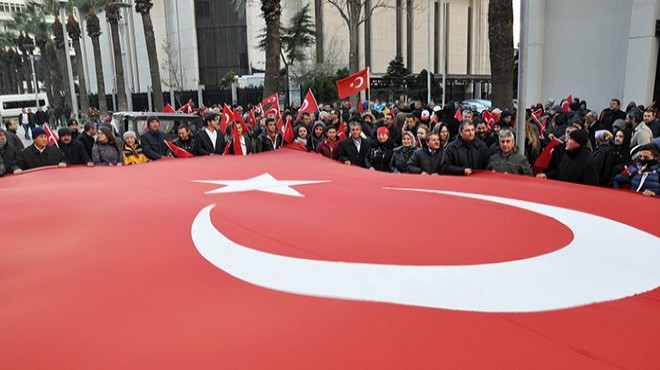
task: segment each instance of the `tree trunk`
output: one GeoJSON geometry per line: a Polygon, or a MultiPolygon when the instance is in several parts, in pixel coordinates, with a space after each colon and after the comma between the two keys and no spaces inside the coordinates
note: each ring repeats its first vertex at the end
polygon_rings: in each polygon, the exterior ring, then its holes
{"type": "MultiPolygon", "coordinates": [[[[41,57],[39,61],[40,68],[43,72],[44,82],[45,91],[49,101],[50,105],[52,105],[56,103],[52,84],[52,80],[49,71],[48,64],[46,58],[47,53],[46,42],[44,41],[36,41],[37,45],[41,52],[41,57]]],[[[35,69],[36,67],[36,60],[35,62],[35,69]]]]}
{"type": "Polygon", "coordinates": [[[26,84],[27,88],[26,90],[27,94],[34,93],[33,84],[30,61],[29,56],[27,52],[22,52],[21,55],[22,60],[23,74],[25,77],[26,84]]]}
{"type": "Polygon", "coordinates": [[[89,106],[89,97],[88,92],[86,86],[86,78],[84,72],[83,59],[82,52],[79,39],[74,39],[72,43],[76,54],[76,63],[77,71],[79,82],[79,91],[81,111],[83,115],[87,114],[89,106]]]}
{"type": "Polygon", "coordinates": [[[101,119],[105,118],[108,114],[108,109],[106,97],[106,92],[104,80],[101,51],[100,47],[99,38],[95,37],[96,38],[92,38],[92,42],[94,55],[96,76],[97,80],[98,100],[99,116],[101,119]]]}
{"type": "Polygon", "coordinates": [[[62,105],[63,101],[62,96],[62,85],[60,71],[57,60],[57,53],[54,46],[52,41],[48,41],[46,44],[46,48],[47,52],[45,57],[47,64],[45,74],[49,74],[51,80],[53,92],[53,96],[54,100],[50,104],[57,105],[62,105]]]}
{"type": "Polygon", "coordinates": [[[117,22],[110,21],[112,42],[113,46],[113,52],[115,64],[115,77],[117,88],[117,105],[118,111],[127,111],[128,107],[123,66],[119,33],[118,24],[117,22]]]}
{"type": "Polygon", "coordinates": [[[58,49],[57,54],[58,62],[60,70],[59,71],[61,78],[65,101],[67,105],[70,109],[73,109],[72,99],[71,95],[70,82],[68,76],[67,61],[66,59],[67,57],[65,49],[58,49]]]}
{"type": "Polygon", "coordinates": [[[145,13],[141,13],[145,37],[150,70],[153,93],[153,107],[154,111],[161,112],[164,106],[162,89],[156,45],[152,22],[149,12],[145,13]]]}
{"type": "MultiPolygon", "coordinates": [[[[358,0],[348,0],[347,5],[349,9],[348,13],[349,23],[349,74],[351,75],[355,73],[360,69],[359,62],[359,24],[361,7],[362,3],[358,0]]],[[[350,97],[351,106],[357,107],[358,103],[358,96],[355,95],[350,97]]]]}
{"type": "Polygon", "coordinates": [[[280,53],[281,49],[280,32],[280,18],[281,12],[280,1],[268,0],[262,0],[262,10],[266,23],[266,66],[264,80],[264,97],[271,95],[279,91],[280,53]]]}
{"type": "Polygon", "coordinates": [[[514,53],[513,46],[513,9],[512,0],[489,0],[488,20],[489,24],[489,38],[491,71],[492,91],[491,99],[493,107],[512,109],[513,103],[513,57],[514,53]]]}

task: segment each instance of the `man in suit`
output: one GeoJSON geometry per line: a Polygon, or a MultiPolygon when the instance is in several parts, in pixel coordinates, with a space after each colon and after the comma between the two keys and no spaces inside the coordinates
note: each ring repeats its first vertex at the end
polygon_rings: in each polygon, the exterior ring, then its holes
{"type": "Polygon", "coordinates": [[[223,154],[225,145],[224,138],[224,134],[219,129],[219,116],[214,113],[209,113],[204,116],[204,120],[206,124],[206,127],[198,132],[195,136],[196,144],[196,155],[212,155],[216,154],[219,155],[223,154]]]}
{"type": "Polygon", "coordinates": [[[370,150],[370,143],[361,137],[362,131],[362,125],[358,120],[354,120],[349,123],[350,137],[340,143],[339,150],[338,159],[348,165],[356,165],[365,168],[369,168],[370,166],[368,162],[367,155],[370,150]]]}

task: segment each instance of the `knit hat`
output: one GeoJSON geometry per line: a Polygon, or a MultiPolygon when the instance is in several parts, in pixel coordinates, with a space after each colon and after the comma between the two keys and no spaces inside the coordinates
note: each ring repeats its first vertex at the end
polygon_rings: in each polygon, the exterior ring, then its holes
{"type": "Polygon", "coordinates": [[[147,125],[148,125],[153,121],[155,120],[156,121],[160,122],[159,118],[157,116],[153,115],[149,115],[147,118],[147,125]]]}
{"type": "Polygon", "coordinates": [[[72,135],[71,130],[67,127],[63,127],[58,129],[58,137],[67,136],[67,135],[70,136],[72,135]]]}
{"type": "Polygon", "coordinates": [[[377,135],[383,134],[387,134],[389,137],[389,129],[385,126],[379,126],[377,130],[377,135]]]}
{"type": "Polygon", "coordinates": [[[132,131],[126,131],[123,135],[123,140],[125,141],[128,137],[132,137],[136,139],[137,139],[136,133],[132,131]]]}
{"type": "Polygon", "coordinates": [[[41,135],[46,135],[46,133],[44,129],[40,127],[35,127],[32,131],[32,137],[33,139],[41,135]]]}
{"type": "Polygon", "coordinates": [[[617,119],[612,123],[613,128],[617,129],[621,129],[625,128],[625,121],[622,119],[617,119]]]}
{"type": "Polygon", "coordinates": [[[417,110],[414,110],[411,114],[419,120],[421,120],[421,111],[417,110]]]}
{"type": "Polygon", "coordinates": [[[581,146],[586,144],[589,140],[589,135],[586,130],[580,129],[581,130],[576,130],[569,133],[570,138],[581,146]]]}
{"type": "Polygon", "coordinates": [[[512,115],[510,111],[506,110],[502,112],[500,118],[502,119],[507,117],[511,117],[512,115]]]}

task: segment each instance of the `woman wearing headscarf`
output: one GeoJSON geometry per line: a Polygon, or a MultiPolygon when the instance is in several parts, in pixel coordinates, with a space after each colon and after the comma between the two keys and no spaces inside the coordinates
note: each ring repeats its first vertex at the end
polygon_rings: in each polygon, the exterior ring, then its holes
{"type": "Polygon", "coordinates": [[[390,163],[390,172],[397,173],[407,173],[406,167],[409,159],[417,148],[415,144],[416,139],[414,134],[409,131],[403,132],[402,141],[403,145],[398,147],[393,150],[393,154],[390,163]]]}

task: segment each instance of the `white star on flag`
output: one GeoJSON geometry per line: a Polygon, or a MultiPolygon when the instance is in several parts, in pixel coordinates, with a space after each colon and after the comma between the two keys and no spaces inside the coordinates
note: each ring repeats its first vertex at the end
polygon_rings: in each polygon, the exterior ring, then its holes
{"type": "Polygon", "coordinates": [[[193,180],[193,182],[214,184],[219,185],[224,185],[224,187],[205,192],[205,194],[210,194],[231,193],[253,191],[259,191],[282,195],[298,197],[304,197],[304,195],[295,190],[292,186],[323,183],[330,182],[328,181],[304,180],[278,180],[266,173],[258,176],[243,180],[193,180]]]}

